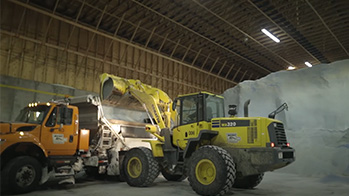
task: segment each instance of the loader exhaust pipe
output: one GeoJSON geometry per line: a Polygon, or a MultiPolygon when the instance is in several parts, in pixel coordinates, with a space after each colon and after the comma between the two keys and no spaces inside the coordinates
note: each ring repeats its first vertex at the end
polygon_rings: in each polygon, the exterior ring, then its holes
{"type": "Polygon", "coordinates": [[[250,99],[248,100],[244,103],[244,117],[248,117],[248,106],[250,103],[250,99]]]}

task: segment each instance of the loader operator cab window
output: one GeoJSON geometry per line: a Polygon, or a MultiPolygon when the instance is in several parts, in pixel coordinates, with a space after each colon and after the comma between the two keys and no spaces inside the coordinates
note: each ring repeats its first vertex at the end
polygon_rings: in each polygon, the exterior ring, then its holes
{"type": "Polygon", "coordinates": [[[198,122],[203,120],[203,109],[202,104],[203,106],[203,100],[202,96],[200,96],[194,95],[196,96],[192,96],[184,97],[181,101],[181,113],[182,111],[180,122],[181,125],[189,124],[198,122]]]}
{"type": "Polygon", "coordinates": [[[191,97],[186,97],[182,99],[181,107],[182,111],[181,109],[182,114],[181,123],[180,123],[181,125],[193,123],[197,121],[197,97],[195,96],[189,96],[191,97]]]}
{"type": "Polygon", "coordinates": [[[211,95],[205,94],[206,100],[205,98],[206,104],[206,121],[210,122],[212,118],[224,117],[224,99],[214,95],[211,95]]]}

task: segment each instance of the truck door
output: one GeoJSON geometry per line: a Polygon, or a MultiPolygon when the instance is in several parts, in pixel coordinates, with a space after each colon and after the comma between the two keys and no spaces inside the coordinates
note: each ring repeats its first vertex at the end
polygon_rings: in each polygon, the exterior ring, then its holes
{"type": "Polygon", "coordinates": [[[78,112],[77,108],[70,106],[60,105],[53,108],[49,116],[48,120],[44,123],[42,127],[41,138],[41,142],[45,147],[49,155],[53,156],[58,155],[72,155],[76,153],[78,141],[78,112]]]}

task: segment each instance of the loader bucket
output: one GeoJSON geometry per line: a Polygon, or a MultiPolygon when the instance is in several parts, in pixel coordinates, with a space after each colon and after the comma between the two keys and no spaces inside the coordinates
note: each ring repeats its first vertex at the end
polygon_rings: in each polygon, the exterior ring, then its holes
{"type": "Polygon", "coordinates": [[[107,74],[102,74],[100,77],[101,81],[101,85],[100,96],[103,104],[109,105],[122,108],[134,110],[139,110],[144,111],[143,107],[138,100],[133,97],[128,91],[129,81],[126,81],[122,78],[121,78],[107,74]]]}

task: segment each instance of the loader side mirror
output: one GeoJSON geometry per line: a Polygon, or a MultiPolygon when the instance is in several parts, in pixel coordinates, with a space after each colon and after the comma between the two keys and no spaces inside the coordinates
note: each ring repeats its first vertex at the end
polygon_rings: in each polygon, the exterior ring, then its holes
{"type": "Polygon", "coordinates": [[[172,110],[175,111],[177,104],[177,99],[175,99],[172,104],[172,110]]]}
{"type": "Polygon", "coordinates": [[[269,118],[270,118],[274,119],[276,115],[284,110],[288,110],[288,106],[287,103],[283,103],[281,106],[274,111],[269,114],[268,117],[269,118]]]}

